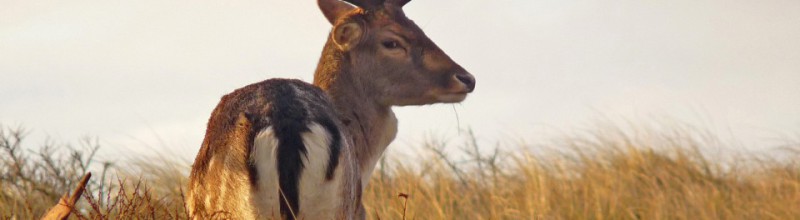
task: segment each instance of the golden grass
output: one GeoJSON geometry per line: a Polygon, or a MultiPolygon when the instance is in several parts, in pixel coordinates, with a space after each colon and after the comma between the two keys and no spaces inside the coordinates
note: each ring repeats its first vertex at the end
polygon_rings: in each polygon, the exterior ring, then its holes
{"type": "Polygon", "coordinates": [[[528,154],[509,157],[510,164],[497,173],[468,172],[460,179],[454,175],[444,160],[434,160],[425,165],[426,170],[420,171],[401,166],[390,171],[388,177],[374,177],[364,199],[373,219],[402,219],[405,199],[397,196],[401,193],[409,195],[405,217],[409,219],[795,219],[800,218],[800,168],[796,166],[776,165],[754,171],[709,171],[706,167],[685,158],[673,158],[648,150],[631,150],[606,157],[594,157],[578,160],[544,161],[528,154]]]}
{"type": "MultiPolygon", "coordinates": [[[[709,153],[727,145],[706,132],[684,128],[672,129],[623,129],[612,127],[591,130],[580,134],[566,135],[560,139],[531,147],[516,147],[488,152],[472,141],[455,153],[444,153],[459,147],[433,143],[425,144],[425,152],[415,157],[391,157],[381,162],[365,192],[364,199],[369,219],[800,219],[800,141],[790,142],[778,151],[782,159],[770,159],[768,150],[755,155],[737,155],[732,152],[721,158],[709,153]]],[[[88,190],[90,194],[75,218],[88,219],[129,218],[161,219],[187,217],[182,211],[181,189],[185,183],[187,166],[178,166],[169,161],[155,164],[149,161],[139,161],[128,165],[117,167],[117,173],[126,170],[130,179],[141,177],[141,182],[107,178],[103,187],[97,182],[88,190]]],[[[40,192],[22,192],[34,183],[14,182],[5,177],[0,183],[3,189],[0,199],[0,218],[30,219],[42,214],[41,207],[24,204],[51,204],[57,201],[40,192]]],[[[7,155],[0,154],[4,163],[9,164],[7,155]]],[[[1,171],[12,170],[6,167],[1,171]]]]}
{"type": "Polygon", "coordinates": [[[627,133],[617,126],[593,130],[583,135],[572,135],[539,147],[548,151],[536,154],[528,151],[500,152],[481,157],[474,142],[467,145],[465,157],[458,161],[445,156],[436,144],[429,144],[432,154],[417,161],[423,163],[410,168],[408,163],[392,162],[389,169],[376,173],[368,188],[364,199],[372,219],[699,219],[800,219],[800,156],[798,143],[785,145],[780,152],[784,158],[780,161],[754,155],[743,156],[730,153],[731,162],[716,162],[700,151],[714,149],[725,144],[708,133],[685,127],[666,131],[639,128],[627,133]]]}

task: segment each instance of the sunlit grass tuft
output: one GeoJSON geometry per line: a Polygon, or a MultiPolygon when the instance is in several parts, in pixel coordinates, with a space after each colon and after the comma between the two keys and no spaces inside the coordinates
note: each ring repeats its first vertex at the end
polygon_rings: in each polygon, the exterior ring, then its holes
{"type": "MultiPolygon", "coordinates": [[[[466,144],[449,145],[433,141],[423,144],[425,150],[414,156],[391,155],[382,161],[365,192],[364,199],[369,219],[799,219],[800,213],[800,140],[790,140],[778,148],[780,159],[771,159],[769,150],[755,154],[713,153],[733,148],[706,131],[677,126],[658,129],[648,128],[624,128],[609,126],[565,135],[557,139],[531,146],[523,145],[513,147],[488,149],[479,145],[473,134],[466,144]]],[[[3,129],[0,135],[0,159],[2,175],[0,179],[0,219],[10,218],[25,219],[37,218],[77,181],[82,172],[94,170],[96,174],[73,218],[86,219],[154,218],[158,219],[187,218],[182,201],[188,166],[176,161],[142,159],[122,164],[105,163],[94,159],[92,153],[96,145],[74,149],[31,152],[20,144],[24,134],[15,129],[3,129]]]]}

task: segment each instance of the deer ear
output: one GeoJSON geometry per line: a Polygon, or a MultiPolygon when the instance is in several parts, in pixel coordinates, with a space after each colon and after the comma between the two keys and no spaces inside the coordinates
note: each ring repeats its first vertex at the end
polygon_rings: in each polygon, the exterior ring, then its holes
{"type": "Polygon", "coordinates": [[[323,13],[326,18],[331,24],[335,24],[337,19],[348,12],[356,8],[356,7],[347,3],[343,1],[337,0],[318,0],[318,5],[320,9],[323,13]]]}
{"type": "Polygon", "coordinates": [[[363,30],[360,24],[356,22],[349,22],[335,27],[333,31],[332,36],[334,43],[338,46],[340,50],[345,51],[349,50],[359,42],[362,36],[363,30]]]}

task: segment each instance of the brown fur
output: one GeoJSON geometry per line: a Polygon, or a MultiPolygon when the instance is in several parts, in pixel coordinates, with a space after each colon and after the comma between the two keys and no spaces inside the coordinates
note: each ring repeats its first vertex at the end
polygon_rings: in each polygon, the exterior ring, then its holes
{"type": "Polygon", "coordinates": [[[248,178],[249,174],[247,165],[254,134],[253,125],[242,111],[238,114],[231,114],[224,103],[228,103],[234,96],[230,95],[224,97],[212,114],[202,148],[196,158],[190,178],[190,184],[187,202],[190,212],[197,218],[202,219],[216,217],[235,219],[254,219],[256,213],[250,208],[249,199],[251,187],[248,178]],[[239,190],[244,192],[219,193],[222,188],[229,190],[239,190]],[[225,151],[224,153],[214,151],[225,151]]]}
{"type": "MultiPolygon", "coordinates": [[[[398,105],[412,105],[431,104],[439,102],[437,96],[450,93],[469,93],[474,85],[474,78],[471,86],[460,83],[454,76],[460,74],[471,76],[432,42],[417,25],[407,18],[399,6],[390,1],[377,8],[364,10],[355,8],[346,13],[336,12],[329,13],[343,15],[334,21],[334,29],[349,23],[355,23],[361,26],[362,33],[356,44],[347,50],[337,47],[335,32],[332,33],[324,48],[315,74],[314,83],[331,96],[339,116],[353,137],[357,157],[361,167],[374,167],[374,159],[382,154],[386,146],[396,135],[396,119],[390,107],[398,105]],[[406,47],[406,56],[398,58],[388,55],[379,48],[387,33],[406,47]]],[[[362,169],[362,172],[371,172],[371,169],[362,169]]]]}
{"type": "MultiPolygon", "coordinates": [[[[325,16],[333,25],[332,31],[323,49],[312,83],[327,95],[321,100],[332,103],[333,112],[346,142],[340,157],[341,161],[335,171],[341,174],[334,181],[341,181],[341,210],[328,217],[340,219],[364,218],[365,213],[361,204],[361,194],[378,159],[397,133],[397,120],[392,110],[394,106],[461,102],[475,87],[475,78],[457,64],[430,40],[415,23],[407,18],[401,8],[408,0],[371,0],[349,1],[363,8],[358,8],[336,0],[317,0],[325,16]]],[[[248,86],[224,97],[212,114],[204,142],[192,170],[187,203],[192,214],[214,214],[213,210],[226,210],[232,212],[225,218],[246,219],[276,215],[258,210],[252,197],[257,191],[249,181],[276,181],[272,180],[253,180],[251,168],[247,166],[255,132],[265,127],[261,122],[241,113],[252,100],[262,100],[259,93],[248,86]],[[223,189],[237,192],[221,193],[223,189]]],[[[263,110],[268,103],[257,103],[263,110]]],[[[254,112],[260,115],[266,112],[254,112]]]]}

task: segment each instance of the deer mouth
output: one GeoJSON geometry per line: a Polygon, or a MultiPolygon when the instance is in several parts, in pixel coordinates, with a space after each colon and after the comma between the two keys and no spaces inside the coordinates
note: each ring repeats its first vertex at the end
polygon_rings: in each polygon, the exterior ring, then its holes
{"type": "Polygon", "coordinates": [[[437,97],[438,101],[444,103],[455,103],[460,102],[464,100],[468,94],[469,93],[465,91],[465,92],[452,93],[448,94],[444,94],[437,97]]]}

